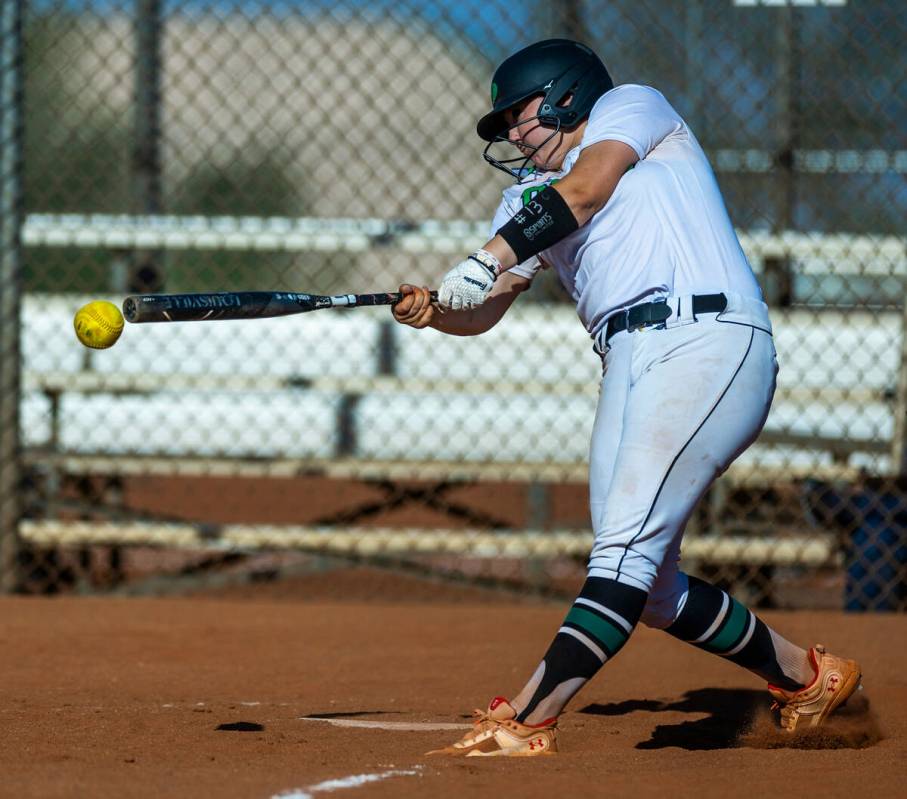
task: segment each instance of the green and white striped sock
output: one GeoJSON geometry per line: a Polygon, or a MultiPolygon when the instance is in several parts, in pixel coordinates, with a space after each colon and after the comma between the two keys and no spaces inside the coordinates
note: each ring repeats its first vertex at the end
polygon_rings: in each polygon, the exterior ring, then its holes
{"type": "Polygon", "coordinates": [[[644,608],[647,595],[645,591],[605,578],[589,577],[533,676],[511,704],[517,711],[517,721],[528,724],[538,724],[558,716],[569,701],[606,661],[614,656],[628,640],[644,608]]]}
{"type": "Polygon", "coordinates": [[[689,577],[689,592],[683,608],[674,623],[666,629],[668,633],[695,646],[723,657],[755,673],[770,683],[786,690],[797,690],[810,682],[814,675],[808,659],[807,651],[789,642],[771,629],[753,613],[720,589],[694,577],[689,577]]]}

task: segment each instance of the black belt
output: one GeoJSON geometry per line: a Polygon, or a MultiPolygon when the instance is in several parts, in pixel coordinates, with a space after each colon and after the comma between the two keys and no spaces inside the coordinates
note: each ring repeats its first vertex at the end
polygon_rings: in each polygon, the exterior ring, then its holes
{"type": "MultiPolygon", "coordinates": [[[[674,309],[666,302],[662,300],[636,305],[609,318],[605,339],[606,343],[614,334],[628,329],[632,330],[659,324],[664,322],[671,317],[674,309]]],[[[727,298],[723,293],[707,295],[694,295],[692,299],[692,309],[693,315],[704,313],[717,313],[725,310],[727,306],[727,298]]]]}

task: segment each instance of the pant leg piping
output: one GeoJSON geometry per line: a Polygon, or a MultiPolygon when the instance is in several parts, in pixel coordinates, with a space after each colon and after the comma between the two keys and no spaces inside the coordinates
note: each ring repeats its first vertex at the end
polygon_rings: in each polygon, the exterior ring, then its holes
{"type": "Polygon", "coordinates": [[[665,473],[656,492],[649,509],[638,531],[628,543],[624,545],[624,551],[617,566],[616,573],[619,578],[623,561],[629,549],[642,533],[656,505],[662,489],[676,462],[723,400],[743,366],[751,350],[754,337],[754,328],[751,328],[750,340],[743,356],[725,388],[715,402],[712,407],[675,456],[665,473]]]}

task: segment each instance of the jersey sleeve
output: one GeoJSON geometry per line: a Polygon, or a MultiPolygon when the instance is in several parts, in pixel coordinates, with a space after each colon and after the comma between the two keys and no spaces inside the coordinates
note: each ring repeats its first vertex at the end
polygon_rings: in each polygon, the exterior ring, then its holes
{"type": "Polygon", "coordinates": [[[628,84],[616,87],[601,97],[590,112],[589,121],[580,146],[584,148],[602,141],[611,140],[623,142],[632,148],[641,161],[669,136],[682,130],[685,126],[684,121],[659,91],[647,86],[628,84]]]}
{"type": "MultiPolygon", "coordinates": [[[[500,228],[519,210],[514,201],[509,199],[505,194],[496,212],[490,228],[489,238],[493,237],[500,228]]],[[[513,267],[507,271],[525,278],[532,280],[542,267],[541,263],[536,255],[513,267]]]]}

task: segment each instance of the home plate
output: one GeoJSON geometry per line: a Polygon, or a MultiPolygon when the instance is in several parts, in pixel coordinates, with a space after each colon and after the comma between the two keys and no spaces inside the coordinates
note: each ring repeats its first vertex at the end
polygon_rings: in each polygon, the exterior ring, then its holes
{"type": "Polygon", "coordinates": [[[468,724],[424,722],[403,722],[334,718],[322,718],[315,716],[299,717],[303,720],[321,722],[341,727],[379,729],[402,731],[425,731],[470,729],[472,725],[468,724]]]}

